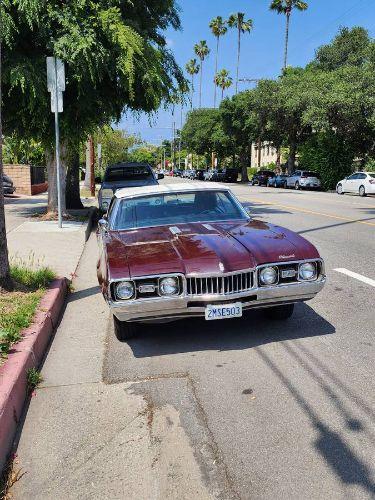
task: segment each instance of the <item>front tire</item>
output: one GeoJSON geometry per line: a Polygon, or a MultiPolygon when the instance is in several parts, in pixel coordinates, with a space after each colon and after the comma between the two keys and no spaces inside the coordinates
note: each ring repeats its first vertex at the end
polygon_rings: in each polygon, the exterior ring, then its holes
{"type": "Polygon", "coordinates": [[[120,342],[124,342],[131,338],[135,337],[138,332],[139,327],[138,324],[121,321],[115,316],[113,316],[114,328],[115,336],[120,342]]]}
{"type": "Polygon", "coordinates": [[[269,308],[265,309],[264,312],[267,318],[273,320],[286,320],[290,318],[293,314],[294,310],[294,304],[288,304],[284,305],[276,306],[269,308]]]}
{"type": "Polygon", "coordinates": [[[365,188],[362,184],[362,186],[360,186],[359,191],[359,196],[364,197],[368,196],[366,194],[365,188]]]}
{"type": "Polygon", "coordinates": [[[295,186],[295,190],[299,190],[300,189],[300,185],[299,182],[296,182],[295,186]]]}

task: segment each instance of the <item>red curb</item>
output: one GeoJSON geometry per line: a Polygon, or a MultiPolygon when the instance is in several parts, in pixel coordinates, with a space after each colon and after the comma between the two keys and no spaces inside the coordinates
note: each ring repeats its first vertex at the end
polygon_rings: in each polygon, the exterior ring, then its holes
{"type": "Polygon", "coordinates": [[[27,370],[40,365],[51,336],[58,323],[67,292],[67,280],[64,278],[53,281],[40,303],[32,324],[22,332],[22,340],[14,345],[6,361],[0,368],[0,472],[4,466],[11,448],[27,395],[27,370]]]}

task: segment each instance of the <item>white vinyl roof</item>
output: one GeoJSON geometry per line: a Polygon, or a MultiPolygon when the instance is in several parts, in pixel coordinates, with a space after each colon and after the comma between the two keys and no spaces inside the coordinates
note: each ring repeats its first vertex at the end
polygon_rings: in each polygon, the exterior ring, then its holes
{"type": "Polygon", "coordinates": [[[141,196],[145,195],[170,194],[181,192],[211,191],[215,190],[222,191],[230,191],[229,188],[220,184],[212,182],[208,183],[192,183],[184,182],[186,183],[166,184],[153,185],[120,189],[115,192],[115,197],[120,199],[124,198],[141,196]]]}

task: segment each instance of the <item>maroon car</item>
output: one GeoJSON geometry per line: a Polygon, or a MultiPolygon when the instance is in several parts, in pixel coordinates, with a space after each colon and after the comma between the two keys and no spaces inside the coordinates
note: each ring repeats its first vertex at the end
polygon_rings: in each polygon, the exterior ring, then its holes
{"type": "Polygon", "coordinates": [[[324,263],[315,247],[305,239],[287,229],[253,219],[227,187],[221,185],[185,184],[161,185],[118,190],[113,198],[106,217],[99,221],[98,235],[100,254],[97,266],[98,279],[104,296],[113,314],[115,333],[120,341],[135,335],[138,324],[172,321],[193,316],[203,316],[207,321],[241,317],[244,310],[263,308],[269,318],[282,320],[291,317],[295,303],[311,299],[323,288],[325,281],[324,263]]]}

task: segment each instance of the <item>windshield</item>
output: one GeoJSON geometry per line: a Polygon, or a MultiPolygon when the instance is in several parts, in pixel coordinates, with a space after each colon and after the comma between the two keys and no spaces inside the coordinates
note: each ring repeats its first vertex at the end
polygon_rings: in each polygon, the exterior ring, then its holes
{"type": "Polygon", "coordinates": [[[122,199],[118,208],[116,218],[113,229],[118,230],[123,230],[151,226],[198,222],[208,222],[232,220],[247,220],[247,215],[237,204],[233,198],[228,192],[212,191],[203,191],[201,192],[163,194],[130,199],[122,199]]]}
{"type": "Polygon", "coordinates": [[[139,166],[135,167],[118,167],[107,170],[104,181],[107,182],[113,182],[131,180],[142,180],[153,179],[153,174],[151,168],[147,166],[139,166]]]}

